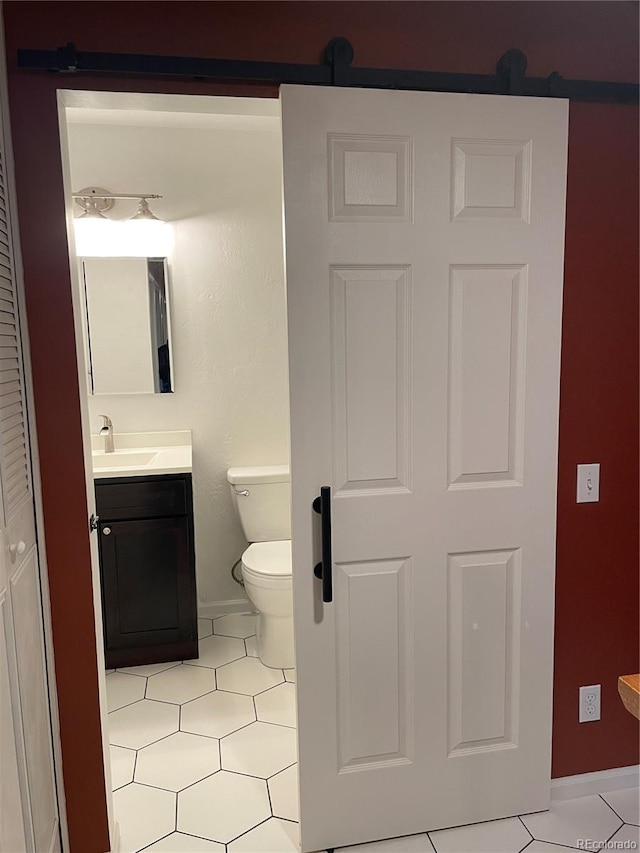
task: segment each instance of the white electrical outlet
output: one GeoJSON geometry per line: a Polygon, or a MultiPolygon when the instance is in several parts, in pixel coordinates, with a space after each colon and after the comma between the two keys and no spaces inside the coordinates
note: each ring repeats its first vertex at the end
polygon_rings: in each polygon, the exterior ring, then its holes
{"type": "Polygon", "coordinates": [[[592,685],[588,686],[583,686],[579,688],[579,723],[588,722],[600,720],[601,714],[600,704],[601,694],[601,685],[592,685]]]}

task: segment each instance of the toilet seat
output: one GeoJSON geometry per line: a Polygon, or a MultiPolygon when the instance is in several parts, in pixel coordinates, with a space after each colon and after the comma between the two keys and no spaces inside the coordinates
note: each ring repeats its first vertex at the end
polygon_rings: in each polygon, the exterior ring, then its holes
{"type": "Polygon", "coordinates": [[[242,555],[242,563],[243,575],[256,584],[268,586],[282,586],[291,584],[292,574],[291,540],[279,540],[278,541],[258,542],[251,544],[242,555]]]}

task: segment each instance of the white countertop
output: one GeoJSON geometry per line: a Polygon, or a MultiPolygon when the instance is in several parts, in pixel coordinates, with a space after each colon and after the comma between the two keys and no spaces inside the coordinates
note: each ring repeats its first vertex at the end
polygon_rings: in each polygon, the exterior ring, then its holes
{"type": "Polygon", "coordinates": [[[94,479],[185,473],[192,473],[192,454],[191,431],[179,431],[139,433],[114,433],[114,441],[115,449],[113,453],[104,453],[104,436],[91,435],[93,470],[94,479]]]}

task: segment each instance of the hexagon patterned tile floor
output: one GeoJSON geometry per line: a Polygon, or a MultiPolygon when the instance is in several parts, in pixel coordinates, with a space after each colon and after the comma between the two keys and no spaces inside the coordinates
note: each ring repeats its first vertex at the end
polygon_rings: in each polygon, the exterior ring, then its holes
{"type": "Polygon", "coordinates": [[[622,826],[623,822],[600,796],[595,795],[556,803],[551,811],[523,816],[522,821],[533,837],[538,840],[570,846],[577,846],[576,841],[581,837],[590,839],[600,849],[611,836],[622,826]]]}
{"type": "Polygon", "coordinates": [[[139,677],[121,672],[115,671],[106,676],[107,696],[107,702],[108,712],[114,711],[131,704],[143,698],[145,694],[145,680],[139,677]]]}
{"type": "Polygon", "coordinates": [[[245,656],[246,652],[244,641],[238,638],[232,638],[224,636],[216,636],[212,635],[203,639],[199,643],[199,658],[185,663],[200,667],[205,667],[216,668],[245,656]]]}
{"type": "Polygon", "coordinates": [[[173,733],[179,730],[179,706],[143,699],[109,714],[109,728],[111,744],[132,749],[139,749],[173,733]]]}
{"type": "Polygon", "coordinates": [[[262,664],[259,658],[245,656],[240,659],[221,667],[217,671],[218,687],[223,690],[251,695],[256,695],[284,681],[283,671],[268,668],[262,664]]]}
{"type": "Polygon", "coordinates": [[[255,697],[255,704],[258,720],[262,721],[295,728],[296,724],[295,685],[290,683],[282,683],[260,694],[255,697]]]}
{"type": "Polygon", "coordinates": [[[182,732],[178,732],[139,750],[135,770],[134,781],[177,792],[220,770],[219,742],[215,739],[182,732]]]}
{"type": "Polygon", "coordinates": [[[145,853],[188,853],[221,853],[225,853],[225,845],[183,833],[174,832],[145,849],[145,853]]]}
{"type": "Polygon", "coordinates": [[[297,765],[293,765],[268,779],[268,787],[274,816],[297,822],[299,818],[297,765]]]}
{"type": "Polygon", "coordinates": [[[294,730],[287,727],[260,722],[255,722],[223,738],[220,743],[222,769],[267,779],[296,762],[296,736],[294,730]]]}
{"type": "Polygon", "coordinates": [[[112,745],[110,748],[110,754],[112,781],[112,788],[114,791],[133,781],[134,768],[137,754],[135,750],[112,745]]]}
{"type": "Polygon", "coordinates": [[[148,678],[146,694],[147,698],[169,703],[182,704],[197,698],[214,690],[216,686],[215,670],[201,667],[192,667],[182,664],[148,678]]]}
{"type": "Polygon", "coordinates": [[[626,789],[603,793],[602,797],[607,803],[626,824],[640,825],[640,800],[638,793],[635,789],[626,789]]]}
{"type": "Polygon", "coordinates": [[[222,635],[239,638],[247,638],[255,635],[255,616],[252,614],[229,614],[217,618],[213,620],[213,633],[217,635],[222,635]]]}
{"type": "MultiPolygon", "coordinates": [[[[231,614],[213,619],[199,619],[200,656],[198,660],[127,668],[110,673],[107,678],[114,806],[121,833],[121,853],[296,853],[299,849],[295,714],[295,670],[270,670],[257,658],[253,614],[231,614]]],[[[550,811],[343,848],[339,853],[522,853],[554,853],[584,848],[586,840],[615,849],[637,849],[640,843],[638,788],[552,803],[550,811]]]]}
{"type": "Polygon", "coordinates": [[[637,851],[640,847],[640,827],[634,825],[624,824],[607,842],[609,849],[618,850],[633,850],[637,851]]]}
{"type": "Polygon", "coordinates": [[[139,677],[147,677],[158,673],[179,665],[181,661],[173,661],[175,662],[170,662],[121,668],[115,671],[133,674],[139,677]]]}
{"type": "Polygon", "coordinates": [[[450,829],[446,829],[430,833],[430,838],[438,853],[461,853],[466,850],[472,850],[476,853],[512,853],[523,849],[531,840],[531,836],[518,818],[511,818],[503,820],[489,822],[450,829]]]}
{"type": "Polygon", "coordinates": [[[213,620],[206,618],[198,618],[198,639],[203,639],[207,637],[212,635],[213,631],[213,620]]]}
{"type": "Polygon", "coordinates": [[[251,830],[228,845],[227,850],[231,853],[269,853],[298,853],[299,849],[298,830],[298,824],[276,818],[271,818],[258,826],[251,830]]]}
{"type": "Polygon", "coordinates": [[[251,636],[245,639],[245,646],[247,655],[253,657],[258,657],[257,647],[256,636],[251,636]]]}
{"type": "Polygon", "coordinates": [[[216,738],[221,738],[255,721],[256,717],[253,699],[249,696],[217,690],[200,698],[187,703],[182,706],[181,720],[181,730],[216,738]]]}
{"type": "Polygon", "coordinates": [[[420,834],[384,840],[385,841],[367,843],[341,848],[339,853],[434,853],[434,848],[427,834],[420,834]]]}
{"type": "Polygon", "coordinates": [[[158,840],[174,830],[175,826],[175,812],[176,794],[148,786],[132,783],[114,792],[114,809],[120,827],[120,853],[133,853],[158,840]]]}
{"type": "Polygon", "coordinates": [[[271,816],[271,812],[266,784],[263,780],[222,770],[178,794],[177,830],[224,843],[229,842],[245,833],[271,816]]]}

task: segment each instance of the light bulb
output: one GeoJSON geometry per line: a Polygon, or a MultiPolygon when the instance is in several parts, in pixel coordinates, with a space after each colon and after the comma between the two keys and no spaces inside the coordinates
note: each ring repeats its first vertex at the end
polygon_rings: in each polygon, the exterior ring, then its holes
{"type": "Polygon", "coordinates": [[[112,220],[101,216],[82,216],[74,220],[76,253],[79,257],[102,256],[108,256],[112,254],[110,250],[113,243],[113,236],[116,225],[112,220]]]}
{"type": "Polygon", "coordinates": [[[173,230],[171,226],[158,219],[134,219],[114,221],[105,218],[83,217],[74,220],[75,231],[76,253],[79,257],[165,257],[170,254],[173,247],[173,230]]]}
{"type": "Polygon", "coordinates": [[[164,257],[170,254],[173,244],[173,230],[171,226],[158,219],[134,219],[119,222],[120,232],[118,237],[121,247],[121,255],[126,256],[153,257],[164,257]]]}

